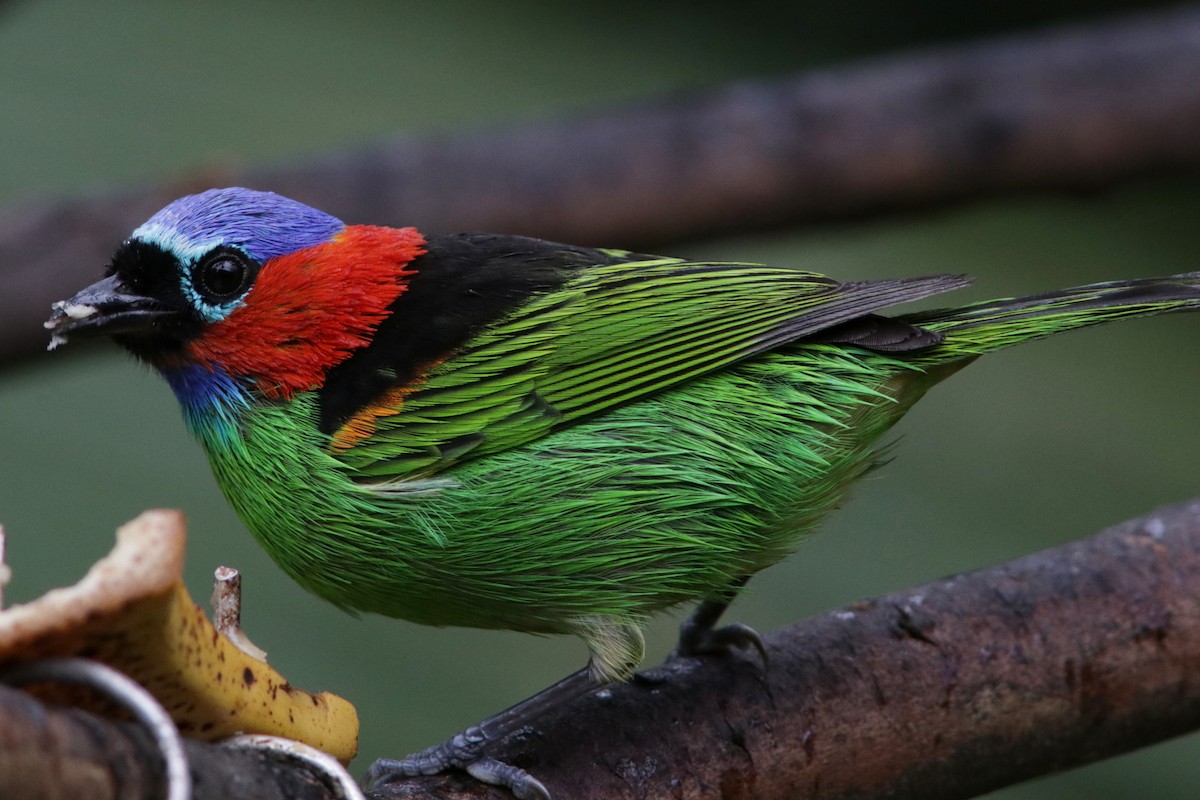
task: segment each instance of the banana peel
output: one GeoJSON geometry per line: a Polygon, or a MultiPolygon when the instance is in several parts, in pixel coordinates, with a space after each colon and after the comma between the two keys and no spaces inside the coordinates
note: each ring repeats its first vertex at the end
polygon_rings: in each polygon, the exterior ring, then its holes
{"type": "MultiPolygon", "coordinates": [[[[0,611],[0,666],[47,657],[80,656],[98,660],[132,677],[159,700],[184,735],[213,741],[238,733],[264,734],[302,741],[348,763],[357,751],[358,717],[351,703],[329,692],[314,694],[293,687],[248,645],[246,652],[215,627],[187,593],[181,578],[186,535],[183,515],[177,511],[150,510],[118,529],[116,547],[73,586],[52,590],[37,600],[0,611]]],[[[110,709],[101,699],[45,683],[29,689],[45,700],[88,706],[99,714],[110,709]]]]}

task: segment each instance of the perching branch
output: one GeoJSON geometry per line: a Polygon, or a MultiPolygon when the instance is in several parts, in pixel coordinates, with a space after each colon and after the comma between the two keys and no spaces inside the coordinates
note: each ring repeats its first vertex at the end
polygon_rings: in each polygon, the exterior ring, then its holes
{"type": "Polygon", "coordinates": [[[487,230],[530,234],[587,244],[650,248],[673,239],[919,207],[1012,190],[1093,188],[1138,175],[1200,165],[1200,91],[1200,8],[1195,5],[1148,14],[900,55],[773,80],[738,82],[700,92],[508,129],[428,137],[403,136],[301,162],[268,168],[212,171],[170,184],[0,211],[0,264],[5,272],[0,297],[0,360],[28,354],[46,346],[40,325],[50,304],[94,280],[115,244],[152,212],[181,193],[224,183],[267,188],[297,197],[353,222],[415,225],[430,231],[487,230]]]}
{"type": "MultiPolygon", "coordinates": [[[[767,635],[771,663],[765,671],[754,658],[685,660],[654,671],[655,680],[616,686],[573,703],[502,742],[491,754],[528,769],[561,798],[806,798],[967,798],[1040,775],[1109,757],[1200,728],[1200,499],[1151,513],[1084,540],[817,617],[767,635]]],[[[21,710],[11,691],[0,691],[0,796],[22,796],[14,787],[67,785],[89,769],[108,775],[120,763],[155,764],[146,741],[74,712],[21,710]],[[81,740],[90,748],[81,754],[63,743],[81,740]],[[49,768],[54,762],[76,765],[77,771],[49,768]]],[[[502,791],[450,774],[377,790],[372,798],[511,798],[502,791]]],[[[231,759],[217,747],[192,743],[188,752],[202,754],[205,780],[219,782],[223,800],[249,797],[232,779],[266,780],[258,766],[231,759]]],[[[153,797],[153,783],[145,778],[127,798],[153,797]]]]}
{"type": "MultiPolygon", "coordinates": [[[[101,719],[83,712],[47,707],[23,692],[0,684],[0,798],[86,798],[90,800],[161,800],[165,795],[165,779],[161,757],[147,732],[133,725],[101,719]]],[[[193,779],[193,800],[340,800],[329,785],[319,780],[310,770],[285,762],[284,766],[264,753],[224,748],[191,740],[184,740],[193,779]]]]}

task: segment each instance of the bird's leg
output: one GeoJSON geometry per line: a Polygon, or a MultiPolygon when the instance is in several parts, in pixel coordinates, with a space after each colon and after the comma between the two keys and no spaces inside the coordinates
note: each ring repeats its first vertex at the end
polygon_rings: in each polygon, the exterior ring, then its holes
{"type": "Polygon", "coordinates": [[[738,580],[718,597],[704,600],[681,625],[678,643],[668,659],[709,654],[727,654],[734,648],[743,649],[756,648],[765,665],[769,659],[764,644],[757,631],[742,623],[734,623],[718,628],[714,627],[723,613],[735,597],[738,590],[748,581],[748,576],[738,580]]]}
{"type": "Polygon", "coordinates": [[[599,685],[627,679],[641,660],[645,646],[638,620],[601,617],[581,617],[575,621],[576,631],[587,643],[590,653],[588,666],[571,674],[544,690],[437,745],[399,760],[381,759],[372,764],[364,779],[370,788],[403,778],[437,774],[451,768],[462,769],[480,781],[509,788],[519,800],[551,800],[549,792],[542,783],[525,771],[485,755],[484,748],[516,730],[532,722],[553,708],[587,694],[599,685]]]}
{"type": "Polygon", "coordinates": [[[583,668],[527,699],[455,735],[444,742],[400,759],[378,759],[367,771],[365,782],[370,789],[403,778],[437,774],[452,768],[462,769],[480,781],[509,788],[520,800],[550,800],[550,794],[543,784],[525,771],[484,755],[484,748],[532,721],[553,707],[588,693],[596,686],[587,668],[583,668]]]}

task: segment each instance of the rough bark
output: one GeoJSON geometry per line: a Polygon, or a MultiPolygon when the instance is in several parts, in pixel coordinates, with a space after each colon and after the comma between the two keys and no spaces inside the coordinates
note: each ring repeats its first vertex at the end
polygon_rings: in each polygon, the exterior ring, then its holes
{"type": "MultiPolygon", "coordinates": [[[[566,706],[499,743],[490,754],[532,771],[560,798],[677,798],[896,799],[949,800],[976,796],[1029,778],[1122,753],[1200,728],[1200,499],[1151,513],[1084,540],[835,611],[768,634],[769,668],[749,656],[678,661],[653,672],[650,679],[610,688],[566,706]]],[[[154,757],[145,740],[122,727],[73,712],[40,710],[12,690],[0,690],[0,796],[154,798],[154,757]],[[105,776],[132,772],[142,777],[122,779],[122,793],[103,793],[105,776]]],[[[217,747],[192,743],[188,749],[206,777],[224,800],[261,796],[242,788],[296,776],[232,758],[217,747]]],[[[372,798],[510,798],[505,792],[448,774],[376,790],[372,798]]],[[[288,787],[281,796],[313,797],[288,787]]]]}
{"type": "Polygon", "coordinates": [[[41,324],[53,300],[64,299],[96,278],[114,246],[153,211],[179,194],[213,185],[242,184],[289,194],[354,222],[415,225],[430,231],[485,230],[525,233],[580,243],[652,249],[670,240],[904,209],[1015,190],[1093,188],[1134,176],[1200,165],[1200,91],[1200,6],[1189,6],[1132,17],[1067,26],[1032,34],[909,53],[767,81],[748,81],[579,116],[536,122],[515,128],[427,137],[399,136],[371,145],[268,168],[210,171],[170,183],[65,200],[20,204],[0,212],[0,360],[29,354],[46,346],[41,324]]]}

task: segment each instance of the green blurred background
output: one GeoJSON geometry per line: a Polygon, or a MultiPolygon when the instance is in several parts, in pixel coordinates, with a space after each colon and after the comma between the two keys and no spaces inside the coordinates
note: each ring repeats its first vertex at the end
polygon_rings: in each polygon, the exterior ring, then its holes
{"type": "MultiPolygon", "coordinates": [[[[1112,2],[925,2],[909,8],[882,0],[848,0],[835,4],[667,2],[494,3],[165,2],[28,1],[0,6],[0,203],[168,178],[214,165],[266,163],[399,130],[432,131],[486,126],[701,87],[725,79],[775,74],[917,45],[958,40],[1144,5],[1112,2]]],[[[1200,319],[1179,317],[1122,323],[991,356],[932,393],[900,427],[897,460],[872,476],[797,556],[757,578],[731,615],[764,630],[859,599],[997,562],[1078,537],[1154,507],[1200,495],[1200,423],[1190,412],[1199,387],[1194,341],[1200,319]]],[[[149,506],[181,507],[190,519],[189,585],[195,597],[207,597],[214,565],[233,564],[245,573],[247,631],[298,686],[333,690],[356,702],[364,719],[360,772],[372,758],[421,748],[546,685],[584,662],[580,643],[518,634],[429,629],[381,618],[350,619],[292,586],[248,537],[216,488],[201,452],[186,436],[167,386],[111,347],[35,357],[0,373],[0,511],[16,576],[7,597],[18,602],[75,579],[112,545],[112,529],[149,506]]],[[[671,244],[672,254],[794,263],[849,279],[964,270],[978,279],[963,301],[1092,281],[1200,269],[1200,179],[1195,175],[1165,176],[1086,196],[1029,195],[855,224],[671,244]]],[[[1194,798],[1200,782],[1200,737],[1194,736],[995,794],[1003,798],[1194,798]]],[[[650,659],[661,658],[673,641],[675,618],[663,618],[650,631],[650,659]]],[[[351,222],[422,224],[409,219],[351,222]]]]}

